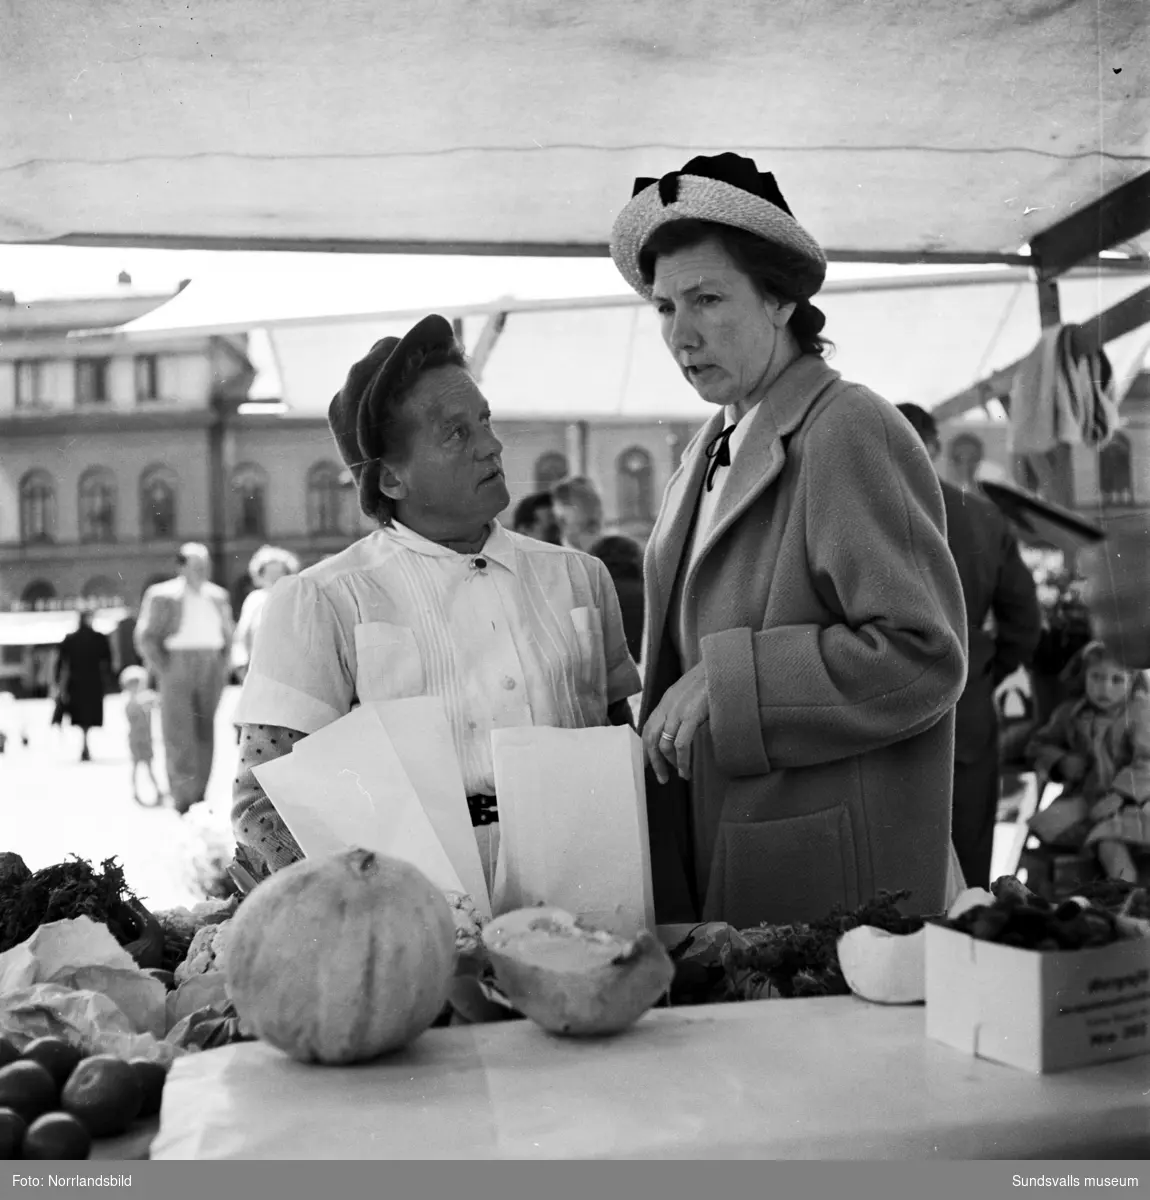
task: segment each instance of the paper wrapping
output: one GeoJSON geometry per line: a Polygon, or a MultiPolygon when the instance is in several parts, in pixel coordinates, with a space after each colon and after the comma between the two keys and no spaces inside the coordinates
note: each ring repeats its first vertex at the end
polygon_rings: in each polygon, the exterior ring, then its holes
{"type": "Polygon", "coordinates": [[[419,697],[370,705],[385,730],[438,838],[461,881],[461,890],[470,896],[483,916],[491,917],[489,894],[467,803],[464,784],[443,702],[437,697],[419,697]]]}
{"type": "Polygon", "coordinates": [[[403,1052],[374,1064],[345,1069],[302,1065],[263,1044],[236,1045],[182,1058],[170,1074],[152,1159],[421,1160],[672,1158],[873,1159],[1092,1158],[1099,1146],[1145,1150],[1145,1109],[1130,1100],[1144,1090],[1145,1060],[1127,1060],[1075,1075],[1072,1087],[1058,1088],[1023,1072],[964,1055],[925,1039],[923,1009],[870,1005],[849,996],[653,1011],[620,1037],[593,1040],[553,1038],[526,1021],[431,1030],[403,1052]]]}
{"type": "Polygon", "coordinates": [[[454,745],[442,700],[434,696],[366,704],[297,743],[289,754],[255,768],[254,773],[308,857],[328,857],[356,845],[413,863],[440,889],[468,894],[484,917],[539,903],[562,907],[602,927],[625,933],[655,927],[641,742],[628,726],[573,730],[536,727],[494,730],[492,742],[500,817],[498,829],[472,827],[454,745]]]}
{"type": "Polygon", "coordinates": [[[19,1048],[39,1036],[57,1036],[89,1050],[170,1061],[174,1052],[160,1041],[167,1031],[167,993],[163,983],[142,971],[104,925],[85,916],[41,925],[28,939],[0,955],[0,1035],[11,1038],[19,1048]]]}
{"type": "Polygon", "coordinates": [[[562,908],[602,928],[629,935],[655,925],[641,740],[629,726],[569,730],[544,727],[498,729],[492,735],[496,789],[500,811],[501,845],[492,903],[497,913],[542,903],[562,908]]]}
{"type": "Polygon", "coordinates": [[[308,858],[327,857],[356,846],[406,861],[419,868],[439,889],[470,893],[478,906],[487,908],[488,900],[460,781],[453,788],[452,773],[459,775],[454,750],[438,698],[422,698],[385,705],[364,705],[297,743],[290,754],[253,769],[256,776],[308,858]],[[422,791],[416,789],[405,762],[420,781],[422,791]],[[459,867],[448,853],[446,845],[453,847],[459,867]],[[462,815],[454,801],[462,799],[462,815]]]}

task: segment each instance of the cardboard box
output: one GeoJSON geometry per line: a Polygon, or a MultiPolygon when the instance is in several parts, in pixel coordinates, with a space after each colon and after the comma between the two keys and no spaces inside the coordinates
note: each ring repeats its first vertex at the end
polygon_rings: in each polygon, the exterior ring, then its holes
{"type": "Polygon", "coordinates": [[[926,954],[926,1036],[973,1055],[1031,1071],[1046,1073],[1150,1053],[1150,938],[1124,940],[1102,948],[1070,952],[1041,953],[979,940],[939,926],[928,924],[926,954]]]}

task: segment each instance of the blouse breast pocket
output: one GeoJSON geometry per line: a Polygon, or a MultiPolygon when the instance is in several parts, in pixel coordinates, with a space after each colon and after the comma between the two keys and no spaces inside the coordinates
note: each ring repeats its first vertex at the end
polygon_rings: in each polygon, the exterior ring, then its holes
{"type": "Polygon", "coordinates": [[[606,712],[607,674],[604,639],[600,609],[591,606],[572,609],[570,615],[575,647],[574,668],[576,683],[585,702],[590,702],[596,714],[596,720],[604,721],[606,712]]]}
{"type": "Polygon", "coordinates": [[[357,658],[356,691],[360,701],[383,701],[423,695],[425,683],[422,659],[413,630],[408,627],[381,622],[356,624],[354,631],[357,658]]]}

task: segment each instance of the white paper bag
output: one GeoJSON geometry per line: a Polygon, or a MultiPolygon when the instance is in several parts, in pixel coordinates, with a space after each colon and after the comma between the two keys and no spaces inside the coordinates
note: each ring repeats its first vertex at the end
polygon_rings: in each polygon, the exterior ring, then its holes
{"type": "Polygon", "coordinates": [[[444,704],[440,697],[428,696],[369,704],[390,740],[417,795],[442,845],[462,882],[462,887],[483,916],[491,917],[490,900],[479,851],[467,804],[465,788],[444,704]]]}
{"type": "Polygon", "coordinates": [[[628,935],[655,926],[641,740],[630,727],[622,726],[572,730],[541,727],[502,729],[492,732],[496,789],[500,814],[501,842],[493,905],[497,913],[540,903],[558,906],[597,925],[628,935]]]}
{"type": "Polygon", "coordinates": [[[331,773],[320,764],[306,761],[293,749],[291,753],[253,768],[254,774],[306,856],[315,859],[330,857],[357,845],[369,848],[376,835],[375,810],[368,797],[355,788],[333,786],[331,773]]]}
{"type": "Polygon", "coordinates": [[[412,863],[443,891],[466,890],[436,833],[388,735],[371,709],[361,707],[297,743],[290,754],[254,769],[254,773],[307,857],[319,857],[357,846],[412,863]]]}

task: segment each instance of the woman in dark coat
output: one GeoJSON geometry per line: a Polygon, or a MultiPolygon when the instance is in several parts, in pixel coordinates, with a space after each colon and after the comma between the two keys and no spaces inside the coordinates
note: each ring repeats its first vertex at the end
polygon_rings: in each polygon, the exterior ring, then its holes
{"type": "Polygon", "coordinates": [[[811,301],[825,279],[826,255],[794,218],[773,179],[748,159],[729,154],[697,158],[659,180],[639,179],[611,234],[611,254],[627,282],[656,308],[664,338],[680,370],[712,411],[668,483],[645,556],[644,686],[639,720],[648,761],[647,796],[656,919],[665,924],[720,920],[740,928],[816,921],[840,905],[850,911],[885,891],[909,893],[908,910],[925,915],[945,909],[955,883],[950,842],[955,710],[966,676],[966,615],[960,579],[947,543],[943,493],[922,442],[894,407],[864,387],[845,381],[824,362],[823,315],[811,301]]]}
{"type": "Polygon", "coordinates": [[[112,662],[110,643],[106,636],[93,630],[89,613],[80,613],[78,628],[61,641],[56,667],[56,684],[66,712],[73,726],[80,728],[83,738],[81,761],[91,761],[87,734],[91,728],[102,726],[104,696],[112,662]]]}

